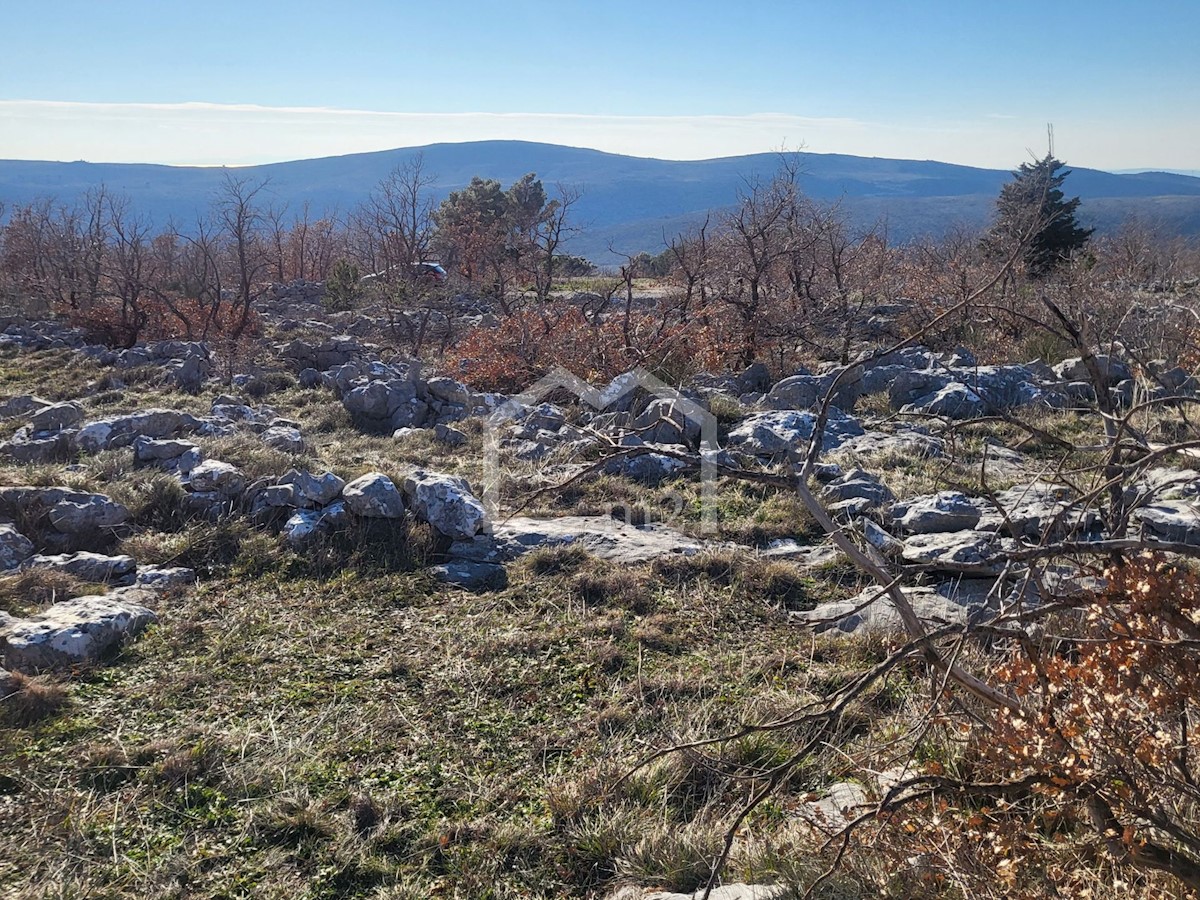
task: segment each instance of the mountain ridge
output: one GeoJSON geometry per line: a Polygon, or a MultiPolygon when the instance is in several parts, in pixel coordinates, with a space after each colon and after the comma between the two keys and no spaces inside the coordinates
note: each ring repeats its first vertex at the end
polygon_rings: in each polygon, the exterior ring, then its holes
{"type": "MultiPolygon", "coordinates": [[[[661,249],[665,224],[677,230],[703,218],[707,211],[728,207],[754,178],[769,178],[778,165],[778,152],[682,161],[630,156],[592,149],[522,141],[483,141],[436,144],[238,167],[169,166],[160,164],[0,160],[0,201],[10,208],[48,196],[69,204],[100,184],[128,197],[135,208],[158,225],[171,221],[185,228],[211,202],[227,173],[251,179],[267,178],[271,202],[296,208],[307,201],[315,215],[344,212],[358,203],[395,167],[422,154],[435,201],[467,183],[474,174],[507,184],[532,171],[549,187],[566,183],[584,190],[573,219],[582,232],[573,238],[569,249],[605,264],[625,254],[661,249]]],[[[816,200],[840,203],[851,220],[861,227],[882,220],[895,240],[937,235],[957,225],[980,227],[988,221],[995,197],[1012,172],[944,162],[801,152],[800,188],[816,200]]],[[[1158,172],[1119,174],[1071,166],[1066,193],[1081,196],[1080,220],[1105,232],[1134,216],[1173,234],[1200,235],[1200,177],[1158,172]]]]}

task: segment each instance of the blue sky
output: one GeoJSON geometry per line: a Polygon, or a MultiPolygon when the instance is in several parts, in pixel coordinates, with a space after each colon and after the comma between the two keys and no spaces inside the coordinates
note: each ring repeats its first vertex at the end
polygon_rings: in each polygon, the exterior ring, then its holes
{"type": "Polygon", "coordinates": [[[1200,168],[1200,2],[1187,2],[958,2],[651,2],[381,2],[110,0],[0,0],[4,60],[0,75],[0,157],[241,164],[452,140],[519,137],[671,158],[693,158],[803,146],[812,151],[920,158],[1008,168],[1045,148],[1045,123],[1054,122],[1058,154],[1077,166],[1200,168]]]}

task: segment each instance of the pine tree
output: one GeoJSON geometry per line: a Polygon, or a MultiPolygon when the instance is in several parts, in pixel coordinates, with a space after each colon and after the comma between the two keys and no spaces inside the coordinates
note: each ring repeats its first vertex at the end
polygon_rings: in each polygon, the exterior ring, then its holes
{"type": "Polygon", "coordinates": [[[1013,174],[1013,180],[1004,185],[997,200],[997,213],[993,236],[1003,243],[1022,239],[1032,229],[1036,229],[1024,253],[1025,269],[1034,277],[1045,276],[1086,244],[1094,230],[1080,227],[1075,215],[1080,202],[1079,198],[1065,199],[1061,186],[1070,171],[1049,152],[1046,157],[1034,163],[1023,163],[1013,174]]]}

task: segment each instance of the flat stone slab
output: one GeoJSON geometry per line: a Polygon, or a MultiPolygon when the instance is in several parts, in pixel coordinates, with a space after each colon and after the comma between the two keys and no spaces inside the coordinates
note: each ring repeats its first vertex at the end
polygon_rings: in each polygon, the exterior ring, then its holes
{"type": "MultiPolygon", "coordinates": [[[[877,633],[902,633],[905,629],[898,612],[886,594],[864,606],[882,590],[879,586],[871,586],[849,599],[822,604],[811,610],[792,612],[791,616],[818,633],[836,631],[848,634],[877,633]]],[[[964,624],[988,606],[993,595],[994,582],[990,579],[965,579],[944,583],[933,587],[921,586],[900,588],[919,619],[933,627],[951,623],[964,624]]]]}
{"type": "Polygon", "coordinates": [[[1184,500],[1163,500],[1156,503],[1146,505],[1134,511],[1131,518],[1136,525],[1140,526],[1143,539],[1186,544],[1195,546],[1200,545],[1200,505],[1192,501],[1184,500]]]}
{"type": "Polygon", "coordinates": [[[984,532],[960,531],[959,532],[916,534],[906,539],[901,555],[905,563],[924,567],[929,570],[971,577],[981,577],[1000,574],[1004,568],[1003,551],[1014,546],[1015,541],[984,532]]]}
{"type": "Polygon", "coordinates": [[[96,595],[63,601],[28,619],[10,619],[0,624],[0,659],[7,668],[27,673],[66,668],[83,663],[92,662],[126,638],[137,633],[156,620],[155,614],[145,607],[117,596],[102,596],[96,595]]]}
{"type": "Polygon", "coordinates": [[[642,526],[634,526],[608,516],[570,516],[553,519],[515,517],[497,522],[492,535],[503,556],[511,558],[542,547],[577,546],[600,558],[621,562],[638,563],[673,554],[693,555],[705,548],[704,544],[668,526],[655,523],[642,526]]]}
{"type": "Polygon", "coordinates": [[[505,570],[501,565],[491,563],[466,560],[456,560],[447,563],[430,567],[428,571],[438,581],[472,591],[503,587],[507,581],[505,570]]]}
{"type": "Polygon", "coordinates": [[[802,568],[815,568],[835,563],[843,558],[841,551],[833,544],[822,544],[804,545],[793,539],[782,539],[773,542],[767,547],[757,551],[757,555],[766,559],[785,560],[793,563],[802,568]]]}
{"type": "Polygon", "coordinates": [[[130,579],[136,569],[136,562],[131,556],[125,555],[111,556],[84,551],[71,554],[35,555],[25,561],[22,568],[37,568],[55,570],[91,583],[120,582],[130,579]]]}

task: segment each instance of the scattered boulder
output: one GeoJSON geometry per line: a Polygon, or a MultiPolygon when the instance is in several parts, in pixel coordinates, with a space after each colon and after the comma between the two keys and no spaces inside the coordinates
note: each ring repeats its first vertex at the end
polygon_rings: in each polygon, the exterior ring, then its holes
{"type": "Polygon", "coordinates": [[[29,569],[47,569],[69,575],[89,583],[125,583],[135,574],[136,564],[133,558],[127,555],[109,556],[93,552],[81,551],[72,554],[40,555],[31,556],[23,563],[22,568],[29,569]]]}
{"type": "Polygon", "coordinates": [[[569,516],[552,519],[539,519],[524,517],[512,517],[496,525],[493,534],[496,550],[495,558],[513,559],[529,551],[544,547],[577,546],[600,558],[625,563],[638,563],[669,555],[693,555],[704,549],[702,544],[670,527],[656,523],[636,526],[609,516],[569,516]]]}
{"type": "Polygon", "coordinates": [[[854,499],[867,501],[867,508],[877,507],[892,502],[895,498],[891,491],[875,476],[861,469],[856,469],[824,485],[821,491],[822,499],[832,503],[854,499]]]}
{"type": "Polygon", "coordinates": [[[339,501],[321,510],[303,509],[298,510],[284,523],[283,532],[287,543],[294,547],[302,546],[315,536],[345,522],[348,515],[346,504],[339,501]]]}
{"type": "Polygon", "coordinates": [[[0,403],[0,420],[30,415],[52,405],[49,401],[44,400],[33,395],[18,395],[0,403]]]}
{"type": "Polygon", "coordinates": [[[155,614],[146,607],[114,595],[82,597],[55,603],[42,612],[27,619],[11,620],[0,628],[0,657],[9,669],[27,673],[67,668],[84,663],[94,662],[126,638],[137,633],[156,620],[155,614]]]}
{"type": "Polygon", "coordinates": [[[188,485],[193,492],[199,494],[214,494],[223,499],[235,497],[244,491],[245,478],[240,469],[228,463],[217,460],[207,460],[199,464],[188,473],[188,485]]]}
{"type": "Polygon", "coordinates": [[[981,517],[981,511],[978,505],[964,494],[953,491],[945,491],[937,494],[915,498],[900,506],[893,508],[893,518],[902,529],[913,534],[953,532],[975,528],[981,517]]]}
{"type": "Polygon", "coordinates": [[[11,524],[0,524],[0,571],[12,569],[17,567],[34,555],[35,549],[34,544],[11,524]]]}
{"type": "Polygon", "coordinates": [[[67,496],[51,507],[48,514],[51,524],[60,533],[73,535],[86,534],[104,529],[117,527],[127,522],[129,518],[129,512],[124,506],[111,500],[107,496],[96,494],[67,496]]]}
{"type": "Polygon", "coordinates": [[[415,515],[452,539],[468,539],[477,534],[489,531],[492,524],[482,504],[472,493],[469,483],[463,478],[417,470],[404,479],[404,493],[415,515]]]}
{"type": "Polygon", "coordinates": [[[468,441],[467,435],[460,430],[443,423],[440,423],[435,426],[435,439],[449,447],[459,447],[465,445],[468,441]]]}
{"type": "Polygon", "coordinates": [[[296,427],[277,425],[268,428],[262,433],[261,437],[264,444],[273,449],[292,454],[300,454],[304,452],[306,445],[300,430],[296,427]]]}
{"type": "MultiPolygon", "coordinates": [[[[822,375],[800,374],[783,379],[771,388],[763,402],[769,408],[780,410],[818,409],[841,372],[840,368],[830,372],[822,375]]],[[[863,369],[856,365],[843,378],[830,402],[832,406],[844,411],[851,411],[862,393],[863,369]]]]}
{"type": "Polygon", "coordinates": [[[390,433],[398,428],[424,424],[429,407],[417,397],[417,385],[408,380],[392,379],[388,380],[374,380],[348,391],[342,399],[343,404],[358,426],[381,433],[390,433]]]}
{"type": "MultiPolygon", "coordinates": [[[[800,458],[806,454],[817,423],[817,414],[813,412],[789,410],[760,413],[749,417],[728,434],[727,444],[729,448],[754,455],[768,457],[785,454],[790,458],[800,458]]],[[[864,434],[864,430],[857,420],[838,409],[831,407],[822,438],[823,451],[835,450],[850,438],[864,434]]]]}
{"type": "MultiPolygon", "coordinates": [[[[902,633],[905,629],[899,614],[880,586],[870,586],[847,600],[829,602],[806,611],[795,611],[790,614],[818,633],[834,630],[849,634],[858,634],[871,632],[902,633]]],[[[992,579],[965,579],[945,582],[935,586],[902,587],[902,592],[920,620],[928,625],[959,624],[972,620],[987,608],[997,589],[992,579]]]]}
{"type": "MultiPolygon", "coordinates": [[[[1125,363],[1111,356],[1103,354],[1095,354],[1095,360],[1106,387],[1113,387],[1123,381],[1133,378],[1132,372],[1125,363]]],[[[1064,360],[1053,367],[1056,376],[1061,380],[1071,382],[1091,382],[1088,367],[1081,356],[1064,360]]]]}
{"type": "Polygon", "coordinates": [[[289,485],[294,488],[294,496],[303,502],[298,503],[299,506],[326,506],[341,494],[345,486],[345,481],[330,471],[318,476],[291,468],[279,481],[279,485],[289,485]]]}
{"type": "Polygon", "coordinates": [[[70,401],[45,406],[37,410],[30,419],[30,424],[35,431],[59,431],[79,425],[84,420],[84,407],[78,402],[70,401]]]}
{"type": "Polygon", "coordinates": [[[1162,500],[1136,509],[1132,514],[1132,521],[1140,527],[1142,537],[1145,539],[1200,546],[1200,509],[1195,502],[1186,500],[1162,500]]]}
{"type": "MultiPolygon", "coordinates": [[[[689,415],[686,409],[690,408],[695,413],[696,409],[690,402],[686,408],[680,399],[658,398],[651,401],[644,411],[632,420],[632,427],[643,440],[649,443],[660,443],[693,445],[699,442],[703,424],[696,415],[689,415]]],[[[703,416],[712,415],[704,411],[703,416]]]]}
{"type": "Polygon", "coordinates": [[[373,518],[403,518],[405,508],[403,498],[393,481],[385,474],[374,472],[362,476],[346,484],[342,491],[342,496],[347,510],[356,515],[373,518]]]}
{"type": "Polygon", "coordinates": [[[945,533],[924,533],[911,535],[904,543],[902,558],[905,563],[933,571],[978,578],[999,575],[1006,566],[1002,551],[1011,546],[1013,541],[986,532],[958,531],[945,533]]]}
{"type": "Polygon", "coordinates": [[[952,382],[935,391],[918,398],[900,409],[902,413],[936,416],[957,420],[963,420],[982,417],[987,413],[988,405],[980,395],[965,384],[952,382]]]}

